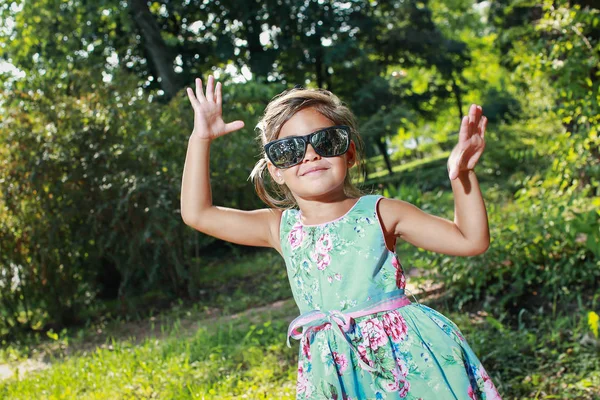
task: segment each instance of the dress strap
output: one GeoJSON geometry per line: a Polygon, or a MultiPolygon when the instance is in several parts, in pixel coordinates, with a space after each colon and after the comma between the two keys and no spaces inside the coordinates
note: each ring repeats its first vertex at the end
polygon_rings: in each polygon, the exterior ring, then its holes
{"type": "Polygon", "coordinates": [[[360,208],[364,210],[374,211],[377,203],[380,198],[385,197],[379,194],[368,194],[363,196],[362,195],[361,201],[360,208]]]}
{"type": "Polygon", "coordinates": [[[291,226],[289,222],[290,218],[293,220],[297,214],[298,210],[294,209],[284,209],[281,215],[279,235],[279,239],[282,240],[286,237],[289,232],[290,226],[291,226]]]}

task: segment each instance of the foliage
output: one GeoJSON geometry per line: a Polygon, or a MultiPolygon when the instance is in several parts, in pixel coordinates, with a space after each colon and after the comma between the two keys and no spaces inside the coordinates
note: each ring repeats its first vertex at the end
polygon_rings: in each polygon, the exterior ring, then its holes
{"type": "MultiPolygon", "coordinates": [[[[244,119],[247,128],[214,142],[211,161],[214,204],[246,209],[261,207],[247,178],[259,152],[252,128],[269,99],[293,83],[331,88],[355,111],[368,145],[370,179],[365,186],[415,203],[431,213],[452,218],[444,154],[454,142],[463,104],[482,102],[490,121],[486,151],[477,168],[489,211],[493,246],[481,257],[456,259],[412,249],[414,265],[432,269],[456,294],[457,306],[474,299],[504,297],[494,304],[507,307],[534,292],[553,301],[576,288],[594,287],[598,261],[599,119],[599,10],[586,2],[547,1],[537,4],[508,0],[478,4],[468,0],[323,3],[318,1],[210,2],[194,1],[145,3],[168,49],[167,63],[177,70],[179,85],[214,68],[225,83],[225,119],[244,119]],[[224,74],[226,66],[248,67],[257,79],[233,85],[241,77],[224,74]]],[[[13,24],[0,32],[2,57],[22,71],[20,79],[3,74],[0,126],[0,221],[1,309],[0,335],[23,328],[46,330],[80,322],[103,308],[97,299],[119,299],[123,313],[143,307],[132,300],[143,293],[145,302],[160,302],[234,290],[227,282],[218,287],[206,279],[211,257],[244,251],[188,229],[179,218],[178,192],[187,139],[191,126],[191,110],[183,91],[176,92],[169,103],[159,102],[160,73],[149,53],[148,42],[127,5],[111,0],[96,3],[23,0],[0,6],[1,17],[13,24]]]]}
{"type": "MultiPolygon", "coordinates": [[[[565,1],[557,4],[548,2],[530,16],[536,20],[534,25],[524,26],[513,21],[506,25],[500,24],[499,45],[505,44],[504,38],[511,37],[507,55],[502,58],[512,68],[499,83],[511,82],[511,86],[490,89],[487,94],[504,93],[499,115],[501,119],[488,127],[486,152],[476,169],[480,181],[498,181],[492,193],[489,186],[482,186],[490,223],[491,244],[485,255],[469,258],[449,257],[439,254],[423,254],[420,249],[412,252],[415,265],[422,265],[441,279],[452,294],[456,306],[460,307],[473,300],[485,300],[498,310],[512,310],[524,301],[532,306],[551,305],[575,296],[582,290],[596,290],[599,281],[600,227],[599,219],[600,197],[600,166],[598,130],[598,48],[599,11],[591,7],[569,6],[565,1]],[[497,189],[509,193],[497,196],[497,189]]],[[[423,192],[422,207],[433,214],[452,219],[451,200],[440,202],[441,198],[423,192]]],[[[402,185],[416,185],[422,190],[448,186],[441,173],[428,175],[426,180],[394,179],[402,185]]],[[[506,16],[515,11],[511,6],[506,6],[506,16]]],[[[502,14],[497,3],[495,13],[502,14]]],[[[389,189],[392,195],[397,189],[393,186],[389,189]]]]}
{"type": "MultiPolygon", "coordinates": [[[[51,86],[41,87],[35,92],[15,92],[17,96],[4,95],[6,112],[0,136],[0,146],[3,156],[0,230],[3,238],[0,254],[4,272],[0,278],[4,290],[0,296],[3,305],[2,334],[19,326],[40,329],[49,321],[60,326],[77,322],[83,308],[92,307],[97,294],[104,298],[110,290],[121,299],[124,308],[131,294],[142,293],[161,284],[164,293],[179,296],[190,296],[196,283],[189,281],[190,257],[216,241],[201,234],[189,235],[189,228],[180,222],[178,192],[188,136],[191,132],[190,107],[183,93],[166,107],[149,102],[136,87],[135,80],[116,76],[112,85],[93,85],[97,89],[78,98],[51,91],[51,86]]],[[[211,177],[218,182],[214,197],[216,203],[251,209],[260,205],[247,181],[255,156],[248,148],[257,148],[251,126],[277,88],[251,83],[232,88],[224,100],[226,118],[247,120],[247,129],[215,142],[211,177]]]]}
{"type": "MultiPolygon", "coordinates": [[[[582,291],[597,290],[600,279],[599,213],[600,205],[598,197],[586,197],[575,181],[571,187],[558,185],[562,182],[558,169],[566,163],[556,159],[548,166],[548,155],[539,149],[527,150],[523,142],[501,147],[500,138],[511,137],[524,139],[533,135],[551,135],[560,125],[539,122],[522,126],[506,125],[498,128],[488,139],[489,154],[475,167],[487,207],[491,241],[489,249],[482,255],[474,257],[452,257],[442,254],[428,252],[401,244],[404,265],[428,270],[435,279],[444,283],[456,307],[461,308],[474,300],[483,301],[498,312],[515,309],[521,304],[528,304],[532,307],[549,304],[555,307],[557,302],[572,298],[582,291]],[[503,180],[500,187],[496,182],[499,177],[503,180]],[[546,175],[536,172],[547,170],[546,175]]],[[[386,185],[383,194],[413,203],[428,213],[453,220],[453,201],[443,166],[438,165],[426,176],[423,168],[402,173],[396,182],[386,185]],[[421,175],[415,180],[417,170],[421,175]]],[[[557,147],[569,147],[564,143],[555,143],[557,147]]]]}
{"type": "Polygon", "coordinates": [[[557,306],[555,302],[574,297],[583,290],[597,290],[597,283],[600,279],[597,236],[593,234],[599,230],[597,207],[579,200],[549,199],[539,197],[531,199],[519,197],[515,203],[502,206],[489,204],[491,245],[485,254],[477,257],[452,259],[447,257],[434,257],[438,262],[438,271],[441,278],[447,285],[459,307],[467,301],[475,299],[485,299],[493,308],[513,310],[521,304],[527,304],[531,307],[543,305],[557,306]]]}
{"type": "Polygon", "coordinates": [[[600,395],[599,355],[600,347],[588,340],[590,330],[586,323],[586,307],[597,308],[598,295],[593,292],[588,296],[582,295],[579,303],[565,303],[558,305],[556,313],[542,308],[528,309],[520,308],[517,320],[504,312],[500,314],[482,310],[473,313],[453,316],[453,320],[458,324],[470,344],[488,371],[493,371],[492,379],[505,398],[533,399],[540,398],[593,399],[600,395]]]}

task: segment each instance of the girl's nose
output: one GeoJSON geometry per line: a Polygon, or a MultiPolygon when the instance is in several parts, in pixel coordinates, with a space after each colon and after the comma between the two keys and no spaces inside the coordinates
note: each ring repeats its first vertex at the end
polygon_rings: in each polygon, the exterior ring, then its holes
{"type": "Polygon", "coordinates": [[[317,154],[311,144],[308,144],[307,147],[306,152],[304,157],[304,161],[311,161],[320,159],[322,157],[318,154],[317,154]]]}

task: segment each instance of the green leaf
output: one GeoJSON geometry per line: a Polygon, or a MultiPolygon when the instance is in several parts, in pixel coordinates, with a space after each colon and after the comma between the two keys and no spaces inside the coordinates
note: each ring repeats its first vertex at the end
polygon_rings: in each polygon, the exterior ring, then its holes
{"type": "Polygon", "coordinates": [[[590,311],[588,314],[588,324],[593,333],[596,338],[598,338],[599,332],[598,334],[599,321],[600,319],[598,315],[594,311],[590,311]]]}
{"type": "Polygon", "coordinates": [[[489,323],[501,332],[505,332],[506,329],[505,328],[500,321],[493,317],[488,315],[486,318],[487,322],[489,323]]]}

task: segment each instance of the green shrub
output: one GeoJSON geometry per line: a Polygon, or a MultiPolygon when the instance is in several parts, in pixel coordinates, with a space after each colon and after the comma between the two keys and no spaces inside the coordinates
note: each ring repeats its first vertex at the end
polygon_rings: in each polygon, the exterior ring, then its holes
{"type": "MultiPolygon", "coordinates": [[[[0,126],[0,152],[2,156],[0,204],[0,260],[0,287],[12,289],[0,291],[0,336],[13,330],[55,328],[76,323],[103,309],[96,297],[119,299],[122,312],[128,313],[135,304],[127,302],[134,296],[160,289],[168,297],[189,297],[198,285],[190,281],[191,259],[209,246],[215,246],[216,239],[193,231],[182,222],[179,209],[182,172],[193,121],[193,112],[184,90],[167,105],[159,105],[142,96],[131,77],[115,75],[111,84],[94,84],[95,76],[79,76],[90,81],[90,92],[74,93],[58,90],[48,83],[36,92],[1,93],[5,100],[6,122],[0,126]]],[[[247,178],[259,152],[253,129],[268,100],[281,88],[252,82],[244,85],[230,85],[224,96],[224,115],[226,120],[243,119],[247,128],[214,141],[211,161],[214,203],[248,210],[262,206],[247,178]]]]}

